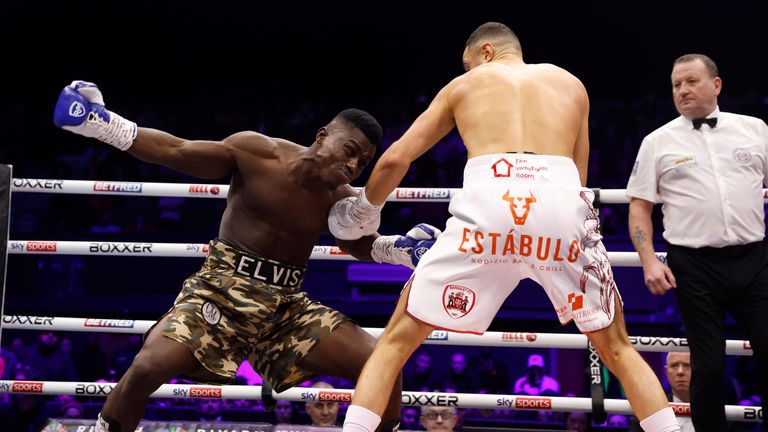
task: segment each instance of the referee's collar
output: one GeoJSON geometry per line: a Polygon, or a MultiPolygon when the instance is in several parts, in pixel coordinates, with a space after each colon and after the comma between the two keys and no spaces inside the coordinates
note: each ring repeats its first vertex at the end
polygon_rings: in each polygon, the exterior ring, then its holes
{"type": "MultiPolygon", "coordinates": [[[[719,106],[716,106],[715,110],[703,118],[718,118],[718,126],[722,126],[723,119],[721,111],[719,110],[719,106]]],[[[677,122],[679,126],[683,126],[686,128],[693,130],[691,127],[692,121],[693,120],[682,115],[679,116],[677,122]]]]}

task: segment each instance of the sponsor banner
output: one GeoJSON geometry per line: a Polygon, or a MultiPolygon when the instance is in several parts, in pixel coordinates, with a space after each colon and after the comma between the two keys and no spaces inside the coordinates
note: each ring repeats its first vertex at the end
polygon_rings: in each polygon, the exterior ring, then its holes
{"type": "Polygon", "coordinates": [[[675,403],[674,402],[670,403],[670,405],[675,414],[675,415],[686,416],[690,417],[691,413],[690,406],[690,404],[686,403],[675,403]]]}
{"type": "Polygon", "coordinates": [[[515,409],[552,409],[552,399],[548,397],[515,397],[515,409]]]}
{"type": "Polygon", "coordinates": [[[219,186],[215,185],[209,185],[193,184],[189,186],[189,193],[192,195],[208,195],[217,196],[221,193],[219,186]]]}
{"type": "Polygon", "coordinates": [[[26,241],[26,252],[57,252],[57,241],[26,241]]]}
{"type": "Polygon", "coordinates": [[[2,317],[3,324],[12,324],[31,325],[49,327],[53,327],[53,323],[54,317],[27,316],[11,315],[7,315],[2,317]]]}
{"type": "Polygon", "coordinates": [[[433,330],[427,338],[426,340],[435,340],[446,341],[449,339],[449,335],[448,331],[442,330],[433,330]]]}
{"type": "Polygon", "coordinates": [[[222,389],[219,387],[191,387],[189,390],[189,398],[221,398],[222,394],[222,389]]]}
{"type": "Polygon", "coordinates": [[[141,193],[143,189],[143,183],[123,182],[95,181],[93,185],[93,192],[110,192],[133,193],[141,193]]]}
{"type": "Polygon", "coordinates": [[[458,396],[447,394],[402,394],[402,405],[415,405],[422,406],[429,405],[458,407],[458,396]]]}
{"type": "Polygon", "coordinates": [[[398,188],[395,192],[395,198],[397,199],[430,200],[445,200],[450,199],[451,195],[450,189],[441,188],[433,189],[409,188],[398,188]]]}
{"type": "Polygon", "coordinates": [[[118,328],[133,328],[135,324],[135,320],[108,319],[85,318],[84,327],[118,328]]]}
{"type": "Polygon", "coordinates": [[[35,179],[17,178],[13,180],[13,187],[15,188],[29,190],[63,190],[63,180],[39,179],[35,179]]]}
{"type": "Polygon", "coordinates": [[[688,347],[688,343],[687,339],[683,338],[655,337],[645,336],[629,336],[629,339],[632,344],[636,346],[649,347],[688,347]]]}
{"type": "Polygon", "coordinates": [[[538,337],[536,333],[512,332],[502,332],[501,335],[501,341],[505,343],[516,343],[535,342],[538,337]]]}
{"type": "Polygon", "coordinates": [[[318,391],[317,401],[342,402],[346,402],[348,403],[352,401],[352,392],[332,391],[318,391]]]}
{"type": "Polygon", "coordinates": [[[743,407],[744,410],[743,415],[744,420],[759,421],[763,420],[763,411],[761,407],[743,407]]]}
{"type": "Polygon", "coordinates": [[[42,393],[43,391],[44,383],[40,382],[24,381],[14,381],[11,387],[11,393],[42,393]]]}
{"type": "Polygon", "coordinates": [[[75,390],[75,395],[94,396],[98,396],[103,397],[108,396],[113,389],[116,384],[112,383],[82,383],[76,385],[75,390]]]}
{"type": "Polygon", "coordinates": [[[153,243],[138,243],[116,242],[91,242],[89,245],[89,253],[130,254],[141,254],[152,253],[153,243]]]}

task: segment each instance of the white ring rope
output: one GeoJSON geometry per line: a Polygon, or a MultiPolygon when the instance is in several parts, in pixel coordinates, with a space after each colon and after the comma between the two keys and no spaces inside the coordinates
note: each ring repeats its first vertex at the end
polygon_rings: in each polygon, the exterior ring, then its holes
{"type": "MultiPolygon", "coordinates": [[[[12,192],[18,192],[99,195],[113,195],[179,197],[206,198],[226,198],[230,185],[136,182],[46,179],[14,178],[12,184],[12,192]]],[[[461,189],[453,188],[397,188],[386,200],[390,202],[447,202],[461,189]]],[[[625,194],[625,189],[599,189],[600,203],[611,204],[625,204],[629,202],[625,194]]],[[[764,200],[768,203],[768,189],[764,189],[764,200]]]]}
{"type": "MultiPolygon", "coordinates": [[[[477,335],[451,332],[443,330],[434,330],[423,343],[438,345],[510,347],[572,349],[587,349],[587,336],[581,334],[540,333],[526,332],[486,332],[482,335],[477,335]]],[[[43,330],[143,334],[156,322],[149,320],[139,320],[32,316],[22,315],[3,315],[2,320],[2,329],[25,330],[43,330]]],[[[630,336],[630,341],[638,351],[656,352],[689,351],[686,338],[646,336],[630,336]]],[[[750,343],[745,340],[726,340],[726,354],[749,356],[753,355],[750,343]]],[[[362,328],[377,339],[384,330],[380,328],[362,328]]]]}
{"type": "MultiPolygon", "coordinates": [[[[163,197],[218,198],[226,198],[230,185],[138,182],[106,181],[43,179],[15,178],[12,183],[12,192],[50,193],[63,194],[144,196],[163,197]]],[[[436,202],[447,202],[460,189],[450,188],[398,188],[389,196],[388,201],[409,202],[431,201],[436,202]]]]}
{"type": "MultiPolygon", "coordinates": [[[[41,240],[11,240],[8,244],[8,254],[45,254],[78,255],[141,256],[170,257],[205,257],[208,251],[208,244],[131,242],[73,241],[41,240]]],[[[309,259],[318,260],[356,260],[353,256],[346,254],[338,246],[315,245],[309,259]]],[[[608,256],[612,265],[622,267],[637,267],[641,266],[638,254],[634,252],[608,252],[608,256]]],[[[664,262],[666,258],[666,253],[656,253],[658,259],[664,262]]]]}
{"type": "MultiPolygon", "coordinates": [[[[463,408],[523,410],[532,411],[573,411],[590,412],[592,408],[592,399],[582,397],[544,397],[512,395],[452,393],[418,392],[404,391],[402,395],[402,404],[414,406],[436,405],[463,408]]],[[[5,381],[0,381],[0,393],[51,395],[64,395],[106,397],[115,387],[116,383],[36,381],[5,381]]],[[[158,398],[195,399],[205,398],[262,400],[262,386],[223,385],[223,386],[184,384],[164,384],[150,396],[158,398]]],[[[309,401],[351,402],[353,391],[348,389],[323,389],[299,387],[293,387],[278,394],[273,391],[272,396],[274,400],[309,401]]],[[[740,421],[762,421],[762,411],[760,407],[725,405],[726,419],[740,421]]],[[[634,414],[627,399],[605,399],[605,412],[623,414],[634,414]]],[[[677,416],[690,416],[690,406],[686,403],[670,403],[677,416]]]]}

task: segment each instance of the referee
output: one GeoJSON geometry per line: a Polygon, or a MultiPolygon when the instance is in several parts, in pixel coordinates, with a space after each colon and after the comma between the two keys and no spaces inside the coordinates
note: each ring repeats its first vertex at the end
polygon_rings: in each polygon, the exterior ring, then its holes
{"type": "Polygon", "coordinates": [[[757,378],[764,414],[768,411],[768,250],[763,242],[765,235],[763,187],[768,177],[768,126],[758,118],[719,111],[716,100],[723,86],[716,65],[707,55],[687,54],[674,61],[671,77],[673,99],[680,116],[652,132],[643,140],[627,186],[627,196],[631,199],[629,209],[629,227],[632,240],[642,262],[645,282],[652,294],[662,295],[674,287],[690,349],[692,366],[691,401],[692,419],[696,432],[722,432],[726,430],[724,387],[726,357],[724,328],[725,312],[729,312],[746,333],[754,351],[754,358],[761,376],[757,378]],[[652,206],[657,202],[662,204],[664,237],[668,244],[667,266],[656,258],[653,243],[652,206]]]}

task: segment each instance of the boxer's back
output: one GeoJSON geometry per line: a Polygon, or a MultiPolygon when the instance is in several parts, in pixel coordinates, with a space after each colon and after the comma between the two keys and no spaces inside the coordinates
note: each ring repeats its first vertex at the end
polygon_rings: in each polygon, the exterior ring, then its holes
{"type": "Polygon", "coordinates": [[[469,157],[494,153],[503,153],[512,151],[573,157],[574,149],[588,111],[588,99],[585,89],[579,80],[563,69],[550,64],[536,64],[491,62],[474,68],[454,81],[448,99],[458,129],[467,148],[469,157]]]}

